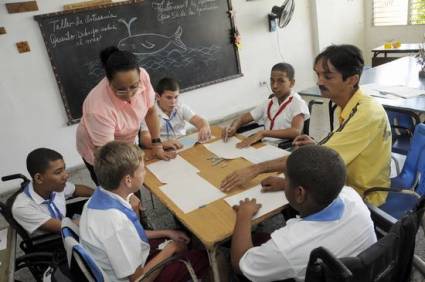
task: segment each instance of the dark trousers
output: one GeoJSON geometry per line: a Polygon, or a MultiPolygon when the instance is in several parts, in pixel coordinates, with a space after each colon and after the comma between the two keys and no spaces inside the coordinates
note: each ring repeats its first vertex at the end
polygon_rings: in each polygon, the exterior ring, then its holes
{"type": "Polygon", "coordinates": [[[83,160],[86,166],[89,171],[91,177],[93,181],[98,187],[99,183],[96,175],[94,169],[94,167],[90,164],[83,158],[83,160]]]}
{"type": "MultiPolygon", "coordinates": [[[[164,267],[156,278],[154,282],[167,282],[171,281],[176,282],[186,282],[191,279],[189,274],[184,263],[177,261],[175,261],[168,264],[164,267]]],[[[209,260],[206,251],[196,250],[188,250],[183,253],[181,258],[191,263],[192,266],[198,278],[203,278],[207,275],[209,268],[209,260]]],[[[166,239],[149,239],[150,249],[150,253],[147,260],[148,261],[158,254],[161,251],[157,249],[158,245],[162,243],[166,239]]]]}

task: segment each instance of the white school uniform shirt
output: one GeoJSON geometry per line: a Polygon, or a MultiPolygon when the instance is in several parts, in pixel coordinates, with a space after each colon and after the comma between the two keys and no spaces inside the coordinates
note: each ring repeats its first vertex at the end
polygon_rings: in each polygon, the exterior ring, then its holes
{"type": "MultiPolygon", "coordinates": [[[[278,99],[274,96],[256,107],[250,113],[253,119],[257,122],[264,123],[265,130],[277,130],[290,128],[292,123],[292,119],[296,116],[300,114],[304,114],[304,120],[310,119],[310,114],[306,103],[301,97],[298,93],[291,91],[290,95],[279,105],[278,99]],[[274,120],[272,129],[271,127],[273,118],[274,120]],[[284,109],[279,113],[278,113],[281,108],[284,109]]],[[[262,140],[265,141],[277,141],[282,139],[267,137],[262,140]]]]}
{"type": "MultiPolygon", "coordinates": [[[[156,102],[155,105],[160,121],[160,134],[161,138],[166,139],[172,139],[180,137],[186,135],[186,122],[188,122],[192,119],[195,114],[187,105],[179,102],[176,106],[172,112],[170,116],[163,112],[156,102]]],[[[148,128],[144,120],[141,125],[141,131],[148,131],[148,128]]]]}
{"type": "MultiPolygon", "coordinates": [[[[90,253],[97,264],[105,273],[109,277],[111,282],[118,281],[128,281],[127,277],[133,274],[138,267],[145,264],[150,251],[150,245],[141,240],[133,224],[124,213],[116,209],[100,210],[87,208],[90,200],[85,205],[80,220],[80,242],[86,250],[90,253]]],[[[125,206],[132,210],[129,200],[130,196],[125,200],[119,196],[100,187],[99,188],[110,196],[118,200],[125,206]]]]}
{"type": "Polygon", "coordinates": [[[329,206],[316,214],[303,218],[296,218],[288,220],[286,226],[279,229],[272,233],[269,241],[260,246],[249,249],[240,260],[239,265],[242,272],[247,278],[253,281],[272,281],[293,278],[297,281],[304,281],[306,269],[311,251],[321,245],[326,248],[337,257],[355,256],[376,242],[376,237],[373,223],[370,217],[370,212],[357,192],[349,187],[344,187],[339,195],[343,209],[339,216],[336,205],[336,200],[329,206]]]}
{"type": "MultiPolygon", "coordinates": [[[[31,181],[28,185],[28,190],[31,198],[27,196],[24,192],[20,193],[16,198],[12,207],[12,213],[15,220],[32,236],[48,233],[37,229],[46,222],[52,218],[47,205],[42,203],[46,200],[35,192],[31,181]]],[[[56,195],[53,201],[63,216],[66,216],[66,199],[72,196],[75,190],[75,185],[67,181],[63,192],[55,192],[56,195]]]]}

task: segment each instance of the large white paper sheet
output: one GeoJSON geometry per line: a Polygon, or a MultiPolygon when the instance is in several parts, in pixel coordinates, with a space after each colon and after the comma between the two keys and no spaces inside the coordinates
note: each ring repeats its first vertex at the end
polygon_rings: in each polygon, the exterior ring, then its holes
{"type": "Polygon", "coordinates": [[[286,156],[290,154],[291,153],[287,151],[271,145],[266,145],[260,148],[248,151],[243,152],[243,157],[250,162],[255,164],[271,160],[286,156]]]}
{"type": "Polygon", "coordinates": [[[401,85],[385,86],[373,83],[369,84],[365,84],[360,86],[366,91],[370,90],[374,90],[379,92],[379,95],[381,95],[385,98],[389,96],[397,97],[402,98],[409,98],[418,96],[423,95],[425,95],[425,90],[409,87],[403,86],[401,85]]]}
{"type": "Polygon", "coordinates": [[[178,154],[176,158],[169,161],[165,161],[161,160],[148,165],[147,164],[147,168],[163,183],[171,183],[176,181],[187,176],[194,175],[198,175],[196,174],[200,171],[180,156],[178,154]]]}
{"type": "MultiPolygon", "coordinates": [[[[187,135],[180,138],[178,140],[183,146],[183,148],[177,151],[180,152],[190,148],[194,146],[198,141],[198,133],[192,133],[194,134],[187,135]]],[[[211,139],[215,138],[215,136],[211,136],[211,139]]]]}
{"type": "Polygon", "coordinates": [[[244,152],[248,152],[254,150],[256,150],[252,147],[251,147],[240,149],[236,147],[236,144],[242,141],[235,137],[231,137],[227,142],[223,142],[223,140],[221,139],[209,144],[203,144],[206,148],[217,156],[226,159],[235,159],[241,157],[243,157],[244,153],[244,152]]]}
{"type": "Polygon", "coordinates": [[[200,176],[196,174],[194,175],[185,177],[181,177],[178,181],[175,181],[165,185],[160,188],[163,193],[171,200],[185,213],[193,211],[199,208],[204,208],[208,204],[212,202],[221,198],[225,197],[226,195],[214,186],[200,176]]]}
{"type": "Polygon", "coordinates": [[[0,231],[0,250],[3,250],[7,248],[7,240],[8,228],[6,228],[1,230],[0,231]]]}
{"type": "Polygon", "coordinates": [[[232,207],[239,204],[240,201],[246,199],[244,198],[252,199],[252,198],[256,199],[256,202],[261,204],[261,207],[253,219],[255,219],[264,215],[289,203],[286,197],[284,191],[280,191],[263,193],[261,191],[261,184],[254,187],[232,196],[225,198],[225,201],[232,207]]]}

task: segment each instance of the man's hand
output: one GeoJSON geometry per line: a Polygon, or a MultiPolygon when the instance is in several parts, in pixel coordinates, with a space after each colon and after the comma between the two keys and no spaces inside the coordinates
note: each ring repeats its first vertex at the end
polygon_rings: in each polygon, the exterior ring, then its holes
{"type": "Polygon", "coordinates": [[[261,207],[261,204],[256,204],[256,199],[252,199],[244,198],[246,199],[240,201],[239,203],[240,204],[233,207],[237,214],[238,219],[239,218],[252,218],[258,211],[261,207]]]}
{"type": "Polygon", "coordinates": [[[255,133],[246,138],[242,141],[236,144],[236,147],[239,148],[244,148],[256,143],[260,141],[264,136],[264,131],[259,131],[255,133]]]}
{"type": "Polygon", "coordinates": [[[162,142],[163,146],[163,147],[166,151],[167,149],[176,150],[183,148],[183,146],[178,140],[174,139],[169,139],[169,140],[162,142]]]}
{"type": "Polygon", "coordinates": [[[176,242],[185,243],[183,244],[188,244],[190,241],[190,239],[184,232],[175,230],[167,230],[167,232],[166,236],[170,239],[176,242]]]}
{"type": "Polygon", "coordinates": [[[316,143],[310,136],[306,135],[298,135],[293,141],[293,146],[298,147],[311,144],[316,144],[316,143]]]}
{"type": "Polygon", "coordinates": [[[230,174],[224,178],[220,185],[220,190],[224,191],[225,192],[229,191],[236,186],[242,185],[244,183],[256,177],[257,175],[254,170],[252,166],[248,166],[248,167],[237,170],[230,174]]]}
{"type": "Polygon", "coordinates": [[[164,151],[163,147],[162,145],[158,146],[156,146],[156,145],[152,147],[153,152],[156,158],[163,160],[168,160],[173,159],[175,158],[177,154],[176,151],[164,151]]]}
{"type": "Polygon", "coordinates": [[[285,190],[286,186],[287,186],[287,182],[285,178],[274,176],[270,176],[261,181],[262,188],[262,192],[269,192],[276,191],[285,190]]]}
{"type": "Polygon", "coordinates": [[[211,130],[209,126],[208,125],[206,126],[201,127],[198,133],[198,141],[201,143],[207,142],[211,137],[211,130]]]}

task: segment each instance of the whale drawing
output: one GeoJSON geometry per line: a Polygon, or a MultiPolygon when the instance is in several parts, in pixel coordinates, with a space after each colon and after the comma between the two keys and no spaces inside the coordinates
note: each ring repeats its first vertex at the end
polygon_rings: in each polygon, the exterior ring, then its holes
{"type": "Polygon", "coordinates": [[[182,42],[181,37],[183,30],[181,26],[179,26],[174,34],[169,36],[153,33],[144,33],[132,35],[131,30],[131,24],[138,18],[134,17],[128,23],[122,19],[117,20],[123,23],[127,28],[129,36],[120,40],[117,47],[121,50],[125,50],[133,53],[136,55],[151,55],[159,52],[163,50],[172,44],[184,50],[187,49],[186,45],[182,42]]]}

